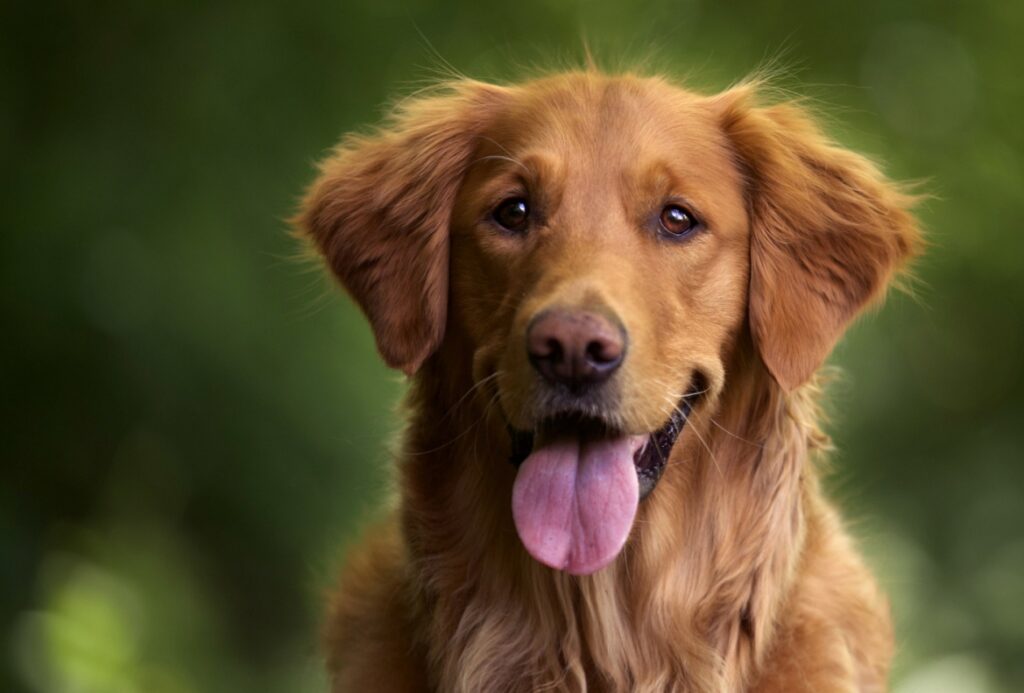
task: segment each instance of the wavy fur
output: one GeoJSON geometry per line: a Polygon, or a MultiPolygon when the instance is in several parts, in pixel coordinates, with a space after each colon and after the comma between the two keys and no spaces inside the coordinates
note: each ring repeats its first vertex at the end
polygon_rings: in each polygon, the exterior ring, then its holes
{"type": "MultiPolygon", "coordinates": [[[[370,319],[387,362],[415,373],[403,408],[408,422],[397,457],[398,499],[386,518],[349,557],[326,618],[326,652],[334,691],[656,691],[705,692],[884,691],[893,643],[887,605],[821,490],[817,461],[830,445],[821,429],[815,371],[851,318],[882,293],[891,276],[919,244],[907,197],[865,160],[830,143],[797,105],[760,106],[748,85],[711,98],[690,94],[657,79],[609,77],[590,70],[511,88],[464,82],[445,94],[421,97],[381,134],[347,141],[325,165],[298,221],[370,319]],[[509,507],[512,468],[506,423],[511,411],[528,411],[529,369],[513,352],[524,316],[555,294],[601,301],[633,319],[633,362],[623,384],[624,419],[645,422],[665,417],[667,393],[655,374],[682,388],[687,373],[700,372],[709,382],[655,492],[642,503],[629,542],[615,563],[591,576],[573,577],[536,564],[519,544],[509,507]],[[668,270],[650,270],[660,259],[627,237],[609,254],[553,235],[529,254],[490,264],[495,242],[474,214],[493,174],[470,171],[486,159],[560,182],[559,209],[577,209],[565,170],[594,170],[570,143],[575,132],[590,131],[605,163],[628,136],[592,122],[640,123],[631,143],[656,133],[661,103],[666,113],[689,113],[679,146],[698,152],[722,211],[715,219],[722,246],[692,246],[718,269],[706,278],[689,259],[687,298],[663,295],[668,270]],[[536,152],[542,142],[570,142],[560,168],[536,152]],[[534,130],[550,114],[558,139],[546,140],[534,130]],[[585,274],[594,280],[587,292],[559,289],[585,274]],[[697,315],[705,302],[709,317],[680,325],[677,315],[697,315]]],[[[576,218],[567,213],[551,222],[569,236],[576,218]]],[[[642,188],[625,187],[624,200],[643,198],[642,188]]],[[[600,181],[579,188],[585,198],[600,181]]]]}

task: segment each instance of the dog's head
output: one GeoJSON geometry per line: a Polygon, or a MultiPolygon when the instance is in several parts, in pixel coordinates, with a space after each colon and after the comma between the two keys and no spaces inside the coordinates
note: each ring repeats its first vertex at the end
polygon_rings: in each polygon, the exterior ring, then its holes
{"type": "Polygon", "coordinates": [[[758,106],[753,87],[740,87],[716,96],[700,96],[654,78],[614,77],[588,72],[557,76],[510,88],[465,81],[405,104],[390,124],[374,135],[347,138],[324,164],[298,221],[373,325],[380,352],[389,364],[412,374],[454,334],[469,345],[473,381],[489,380],[522,458],[512,497],[516,526],[529,552],[544,563],[576,573],[591,572],[615,558],[630,529],[639,499],[652,489],[692,406],[717,399],[725,386],[730,354],[746,328],[765,367],[784,390],[793,390],[811,377],[853,316],[882,292],[895,268],[911,253],[917,239],[905,196],[892,188],[869,162],[828,142],[802,109],[793,105],[758,106]]]}

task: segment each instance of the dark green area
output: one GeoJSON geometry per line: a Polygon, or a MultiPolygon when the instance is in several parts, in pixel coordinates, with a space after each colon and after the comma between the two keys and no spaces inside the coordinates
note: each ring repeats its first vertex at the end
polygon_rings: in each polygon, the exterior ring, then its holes
{"type": "Polygon", "coordinates": [[[722,88],[775,56],[787,67],[779,83],[817,101],[839,140],[881,159],[898,179],[923,179],[935,197],[920,210],[933,246],[918,267],[917,301],[901,295],[853,330],[833,359],[846,373],[832,392],[838,470],[833,486],[893,598],[902,644],[894,681],[900,693],[1024,690],[1024,153],[1023,4],[1011,2],[700,2],[607,3],[534,0],[497,4],[416,0],[12,3],[0,8],[0,264],[2,420],[0,503],[0,691],[322,691],[315,641],[320,596],[344,547],[386,495],[386,452],[401,382],[378,363],[366,325],[287,235],[285,220],[312,173],[312,162],[343,132],[378,120],[388,99],[432,81],[443,59],[473,77],[503,80],[543,67],[581,64],[583,38],[610,67],[644,58],[702,88],[722,88]]]}

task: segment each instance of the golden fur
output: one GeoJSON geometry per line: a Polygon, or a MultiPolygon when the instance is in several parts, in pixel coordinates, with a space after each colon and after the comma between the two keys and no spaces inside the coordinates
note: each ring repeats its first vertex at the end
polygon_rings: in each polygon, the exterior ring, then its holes
{"type": "Polygon", "coordinates": [[[371,321],[383,359],[411,376],[398,469],[398,505],[350,556],[330,606],[326,631],[327,661],[334,691],[884,691],[893,643],[887,605],[821,490],[815,461],[828,442],[818,426],[816,370],[853,316],[882,294],[892,275],[919,245],[909,199],[862,157],[832,145],[798,104],[761,105],[751,84],[709,97],[691,93],[655,77],[609,76],[590,69],[507,87],[462,80],[405,103],[385,127],[370,135],[348,137],[324,163],[297,222],[371,321]],[[509,508],[513,478],[507,422],[525,430],[535,424],[544,401],[522,347],[526,322],[545,305],[598,306],[620,315],[629,332],[630,354],[617,377],[620,406],[608,418],[629,434],[652,432],[664,422],[696,373],[706,387],[656,489],[641,504],[628,544],[611,566],[579,578],[541,566],[520,545],[509,508]],[[708,228],[684,243],[667,243],[644,231],[651,208],[679,195],[700,211],[708,228]],[[529,195],[541,221],[523,238],[497,232],[487,221],[487,209],[510,195],[529,195]]]}

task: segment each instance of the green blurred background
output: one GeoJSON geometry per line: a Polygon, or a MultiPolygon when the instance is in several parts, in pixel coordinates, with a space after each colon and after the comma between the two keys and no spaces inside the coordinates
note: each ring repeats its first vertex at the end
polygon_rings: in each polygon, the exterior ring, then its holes
{"type": "Polygon", "coordinates": [[[790,68],[780,83],[818,101],[838,139],[883,160],[897,179],[924,179],[935,197],[920,210],[933,245],[919,266],[918,298],[895,295],[884,311],[856,326],[833,358],[846,374],[832,392],[838,453],[833,487],[893,600],[901,644],[893,680],[897,693],[1024,691],[1024,153],[1024,3],[993,0],[969,3],[875,0],[841,5],[816,1],[603,3],[530,0],[496,4],[415,0],[152,2],[16,2],[0,8],[0,262],[2,419],[0,502],[0,691],[144,692],[325,690],[315,642],[320,602],[344,548],[387,493],[387,453],[401,381],[378,363],[366,325],[317,268],[301,261],[283,223],[312,174],[312,162],[345,131],[376,121],[389,98],[415,89],[436,76],[442,59],[477,78],[508,80],[536,67],[580,64],[584,39],[611,66],[642,58],[703,88],[720,89],[773,57],[790,68]]]}

